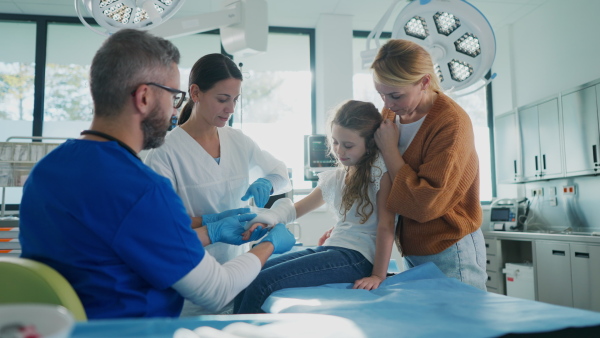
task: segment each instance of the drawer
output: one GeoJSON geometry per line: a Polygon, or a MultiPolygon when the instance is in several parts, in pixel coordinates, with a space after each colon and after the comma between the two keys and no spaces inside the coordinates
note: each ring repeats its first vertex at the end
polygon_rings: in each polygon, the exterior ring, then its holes
{"type": "Polygon", "coordinates": [[[498,289],[491,287],[487,286],[487,291],[493,293],[502,294],[498,289]]]}
{"type": "Polygon", "coordinates": [[[483,240],[485,241],[486,253],[489,255],[497,255],[497,246],[498,240],[494,238],[495,239],[487,239],[487,238],[483,240]]]}
{"type": "Polygon", "coordinates": [[[500,277],[503,276],[500,273],[492,271],[486,271],[487,275],[488,275],[488,279],[486,283],[486,286],[490,288],[498,289],[501,281],[500,282],[500,277]]]}
{"type": "Polygon", "coordinates": [[[487,255],[486,258],[486,270],[491,271],[499,272],[501,269],[501,267],[499,267],[499,261],[500,257],[492,255],[487,255]]]}

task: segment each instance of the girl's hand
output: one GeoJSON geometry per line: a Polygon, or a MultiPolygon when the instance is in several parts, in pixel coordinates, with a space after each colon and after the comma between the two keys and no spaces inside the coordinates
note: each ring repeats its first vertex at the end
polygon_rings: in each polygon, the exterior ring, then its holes
{"type": "Polygon", "coordinates": [[[256,240],[263,236],[262,235],[266,234],[266,230],[268,226],[269,225],[262,223],[253,223],[247,230],[242,233],[242,238],[245,242],[246,241],[250,240],[252,235],[254,234],[255,236],[252,237],[259,237],[257,238],[252,238],[252,240],[256,240]],[[255,235],[254,232],[257,231],[255,235]],[[260,226],[260,229],[256,229],[259,228],[260,226]]]}
{"type": "Polygon", "coordinates": [[[318,246],[322,246],[324,243],[330,236],[333,229],[333,226],[332,228],[325,232],[323,236],[318,240],[318,246]]]}
{"type": "Polygon", "coordinates": [[[353,284],[353,289],[358,289],[373,290],[379,287],[379,286],[384,279],[378,276],[374,275],[371,275],[373,276],[363,278],[359,280],[355,281],[354,286],[353,284]]]}

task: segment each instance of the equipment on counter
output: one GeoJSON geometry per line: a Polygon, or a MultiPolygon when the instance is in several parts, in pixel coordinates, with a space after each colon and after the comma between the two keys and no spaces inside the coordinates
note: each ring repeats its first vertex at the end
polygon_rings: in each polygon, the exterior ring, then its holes
{"type": "Polygon", "coordinates": [[[499,199],[493,202],[492,202],[490,210],[490,229],[494,231],[523,231],[523,224],[520,220],[520,215],[525,214],[520,206],[520,204],[527,201],[527,197],[521,201],[510,198],[503,199],[499,199]]]}

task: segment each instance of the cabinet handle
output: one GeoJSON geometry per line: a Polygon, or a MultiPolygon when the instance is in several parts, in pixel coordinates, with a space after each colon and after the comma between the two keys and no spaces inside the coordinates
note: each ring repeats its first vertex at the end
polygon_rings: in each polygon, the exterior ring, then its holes
{"type": "Polygon", "coordinates": [[[489,246],[490,248],[489,243],[485,243],[486,248],[489,248],[489,246]]]}
{"type": "Polygon", "coordinates": [[[546,170],[546,158],[544,153],[542,156],[543,165],[543,169],[546,170]]]}
{"type": "Polygon", "coordinates": [[[535,156],[535,170],[538,171],[539,169],[538,160],[538,156],[535,156]]]}
{"type": "Polygon", "coordinates": [[[575,257],[582,258],[589,258],[589,253],[575,252],[575,257]]]}
{"type": "Polygon", "coordinates": [[[593,150],[593,160],[596,165],[597,165],[598,160],[597,159],[597,149],[596,145],[594,145],[592,146],[593,150]]]}
{"type": "Polygon", "coordinates": [[[490,265],[489,264],[492,262],[490,260],[486,260],[486,264],[490,265]]]}
{"type": "Polygon", "coordinates": [[[487,279],[489,281],[491,281],[491,278],[488,274],[487,279]]]}
{"type": "Polygon", "coordinates": [[[514,173],[516,177],[517,174],[517,162],[515,159],[513,162],[514,168],[514,173]]]}
{"type": "Polygon", "coordinates": [[[559,250],[552,250],[552,254],[555,255],[563,256],[567,255],[565,253],[565,251],[559,250]]]}

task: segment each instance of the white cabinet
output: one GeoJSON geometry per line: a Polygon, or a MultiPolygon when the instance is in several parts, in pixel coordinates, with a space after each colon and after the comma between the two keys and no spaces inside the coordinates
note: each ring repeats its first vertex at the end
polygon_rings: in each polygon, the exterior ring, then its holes
{"type": "Polygon", "coordinates": [[[595,174],[600,166],[599,122],[597,104],[599,90],[598,85],[593,85],[567,93],[562,96],[563,128],[565,150],[566,174],[568,176],[591,174],[595,174]]]}
{"type": "Polygon", "coordinates": [[[548,303],[572,307],[573,305],[573,299],[571,275],[570,243],[547,241],[535,241],[535,248],[536,270],[537,292],[537,300],[548,303]]]}
{"type": "Polygon", "coordinates": [[[496,117],[494,121],[494,126],[496,177],[498,183],[515,183],[520,181],[521,177],[521,162],[519,154],[519,143],[516,111],[514,111],[496,117]]]}
{"type": "Polygon", "coordinates": [[[575,244],[570,244],[571,256],[572,285],[573,287],[573,306],[577,308],[600,311],[600,245],[575,244]]]}
{"type": "Polygon", "coordinates": [[[562,145],[560,131],[560,122],[557,97],[529,106],[525,106],[518,111],[523,167],[523,180],[528,181],[555,178],[563,176],[562,145]]]}
{"type": "Polygon", "coordinates": [[[535,241],[538,300],[544,302],[589,310],[600,311],[600,245],[573,242],[535,241]]]}

